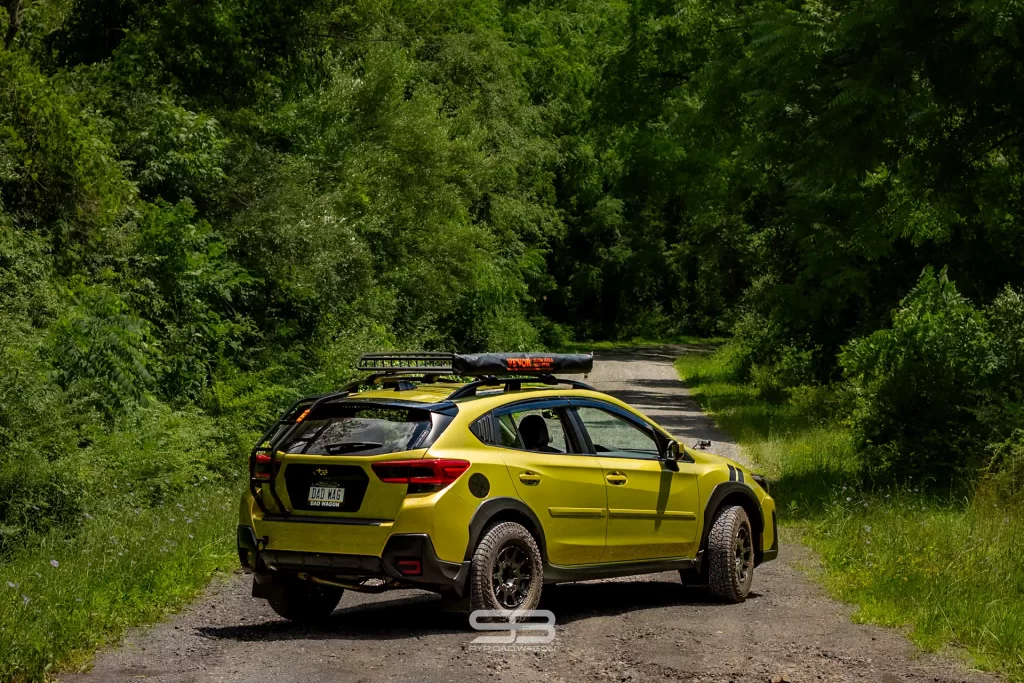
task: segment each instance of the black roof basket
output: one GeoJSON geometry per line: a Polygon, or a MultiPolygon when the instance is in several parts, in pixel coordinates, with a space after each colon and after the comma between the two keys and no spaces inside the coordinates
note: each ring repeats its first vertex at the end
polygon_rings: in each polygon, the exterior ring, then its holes
{"type": "Polygon", "coordinates": [[[414,353],[368,353],[361,356],[356,367],[360,371],[390,374],[453,373],[453,359],[455,354],[447,352],[418,352],[414,353]]]}
{"type": "Polygon", "coordinates": [[[593,354],[513,353],[460,354],[443,352],[418,352],[414,353],[370,353],[362,355],[357,366],[358,370],[383,375],[416,374],[450,374],[468,377],[522,376],[550,376],[554,374],[589,374],[593,367],[593,354]]]}

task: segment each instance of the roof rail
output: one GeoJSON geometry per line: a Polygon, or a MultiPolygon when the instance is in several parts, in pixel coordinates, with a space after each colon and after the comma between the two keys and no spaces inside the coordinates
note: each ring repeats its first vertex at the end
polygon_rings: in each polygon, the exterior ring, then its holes
{"type": "Polygon", "coordinates": [[[597,391],[594,387],[583,382],[546,375],[539,376],[519,377],[504,377],[488,376],[462,386],[447,396],[447,400],[455,400],[475,396],[479,388],[504,385],[504,392],[521,390],[524,383],[540,384],[552,386],[562,384],[570,386],[575,389],[597,391]]]}

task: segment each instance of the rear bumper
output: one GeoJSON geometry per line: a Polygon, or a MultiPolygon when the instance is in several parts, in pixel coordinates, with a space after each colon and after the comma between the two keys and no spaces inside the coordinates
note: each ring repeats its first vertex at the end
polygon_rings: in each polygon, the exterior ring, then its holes
{"type": "Polygon", "coordinates": [[[469,562],[455,563],[439,559],[428,534],[394,534],[389,537],[380,555],[326,553],[268,549],[251,528],[241,524],[238,528],[238,550],[240,560],[245,570],[258,573],[253,595],[260,598],[258,586],[275,583],[275,576],[288,580],[300,573],[330,580],[355,583],[372,578],[391,579],[397,587],[418,587],[442,591],[449,591],[462,596],[469,571],[469,562]]]}

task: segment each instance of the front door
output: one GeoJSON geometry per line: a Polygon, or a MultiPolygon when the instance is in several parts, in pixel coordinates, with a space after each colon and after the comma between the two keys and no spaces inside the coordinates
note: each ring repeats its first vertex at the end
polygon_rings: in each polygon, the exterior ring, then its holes
{"type": "Polygon", "coordinates": [[[659,459],[659,445],[653,427],[635,416],[611,404],[594,401],[574,403],[576,412],[604,473],[607,489],[609,518],[605,552],[601,562],[631,561],[664,558],[693,557],[698,537],[697,518],[699,499],[694,465],[683,462],[670,463],[659,459]]]}
{"type": "Polygon", "coordinates": [[[536,514],[544,527],[549,563],[566,566],[598,563],[604,551],[607,515],[606,486],[602,468],[596,457],[583,453],[568,416],[568,402],[563,401],[525,402],[505,407],[495,413],[497,438],[501,452],[519,496],[536,514]]]}

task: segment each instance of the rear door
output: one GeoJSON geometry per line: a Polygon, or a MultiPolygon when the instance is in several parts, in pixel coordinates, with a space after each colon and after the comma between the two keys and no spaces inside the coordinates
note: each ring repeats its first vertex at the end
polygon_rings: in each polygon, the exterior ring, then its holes
{"type": "Polygon", "coordinates": [[[599,401],[572,399],[573,408],[585,435],[587,449],[594,453],[602,468],[608,497],[608,532],[602,562],[630,561],[693,556],[698,537],[697,516],[699,501],[696,472],[693,464],[683,462],[669,463],[659,459],[659,440],[654,427],[631,413],[611,404],[599,401]]]}
{"type": "Polygon", "coordinates": [[[406,487],[383,483],[371,468],[372,463],[386,460],[423,458],[429,446],[450,421],[449,416],[414,406],[363,401],[349,401],[321,406],[295,429],[285,442],[278,446],[281,466],[273,483],[277,506],[297,517],[341,517],[376,520],[394,520],[406,496],[406,487]]]}
{"type": "Polygon", "coordinates": [[[549,563],[562,566],[593,564],[599,562],[605,546],[607,503],[603,472],[596,457],[586,454],[568,414],[568,401],[561,399],[520,402],[498,409],[492,415],[496,439],[519,496],[536,513],[544,528],[549,563]],[[547,433],[546,444],[539,437],[541,424],[547,433]]]}

